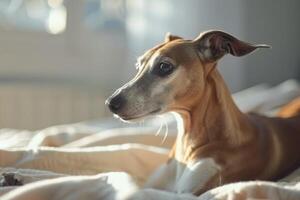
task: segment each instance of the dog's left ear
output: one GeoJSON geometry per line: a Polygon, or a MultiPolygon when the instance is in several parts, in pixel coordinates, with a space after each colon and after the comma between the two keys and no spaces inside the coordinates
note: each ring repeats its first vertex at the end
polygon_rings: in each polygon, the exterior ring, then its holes
{"type": "Polygon", "coordinates": [[[179,39],[183,39],[181,37],[174,35],[173,35],[169,32],[167,33],[166,33],[164,41],[166,43],[171,41],[174,40],[179,39]]]}
{"type": "Polygon", "coordinates": [[[234,56],[243,56],[250,53],[256,49],[259,48],[270,48],[270,46],[263,44],[254,45],[241,41],[229,34],[221,31],[209,31],[203,33],[197,38],[193,41],[196,46],[196,48],[199,52],[200,53],[200,57],[206,61],[211,62],[212,62],[216,61],[222,57],[226,54],[230,54],[234,56]]]}

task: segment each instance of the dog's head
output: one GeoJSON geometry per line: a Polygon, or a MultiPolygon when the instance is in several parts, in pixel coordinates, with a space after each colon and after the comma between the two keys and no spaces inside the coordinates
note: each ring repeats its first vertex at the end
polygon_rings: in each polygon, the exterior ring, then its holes
{"type": "Polygon", "coordinates": [[[257,48],[269,47],[266,45],[252,45],[239,40],[232,36],[222,31],[209,31],[201,34],[194,40],[185,40],[180,37],[167,34],[165,38],[165,42],[149,50],[139,58],[136,65],[137,69],[137,74],[132,80],[117,90],[112,96],[107,99],[106,103],[109,107],[111,111],[124,120],[130,120],[139,118],[153,114],[157,114],[180,109],[187,109],[197,102],[205,89],[205,82],[210,72],[215,69],[217,61],[226,54],[230,54],[234,56],[243,56],[253,51],[257,48]]]}

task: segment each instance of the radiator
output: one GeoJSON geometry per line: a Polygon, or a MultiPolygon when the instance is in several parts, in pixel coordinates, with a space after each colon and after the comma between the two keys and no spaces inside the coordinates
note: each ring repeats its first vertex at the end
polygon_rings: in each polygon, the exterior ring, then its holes
{"type": "Polygon", "coordinates": [[[35,130],[58,124],[62,124],[71,123],[103,117],[107,112],[104,105],[104,98],[96,89],[92,89],[80,87],[56,85],[18,84],[1,84],[0,89],[0,128],[9,128],[22,129],[35,130]]]}

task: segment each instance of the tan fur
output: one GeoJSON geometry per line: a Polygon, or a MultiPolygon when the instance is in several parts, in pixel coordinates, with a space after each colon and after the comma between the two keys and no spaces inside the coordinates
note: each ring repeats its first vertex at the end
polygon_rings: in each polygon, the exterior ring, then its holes
{"type": "MultiPolygon", "coordinates": [[[[210,64],[202,64],[197,57],[189,58],[191,63],[185,68],[190,68],[188,76],[197,76],[196,80],[205,82],[205,89],[201,95],[195,94],[183,94],[190,99],[178,97],[181,101],[176,102],[169,110],[174,110],[183,115],[184,124],[190,124],[191,127],[185,127],[183,146],[184,151],[184,155],[176,155],[176,148],[180,147],[175,143],[170,155],[173,158],[182,158],[179,163],[187,163],[200,158],[210,157],[215,159],[222,169],[220,173],[207,183],[206,187],[196,193],[201,193],[209,189],[220,185],[220,177],[223,184],[236,181],[261,179],[262,180],[275,180],[285,175],[300,165],[300,117],[294,117],[286,119],[278,118],[270,118],[253,114],[245,114],[240,111],[234,103],[224,81],[215,67],[210,64]],[[204,69],[204,78],[201,75],[198,68],[204,69]],[[205,70],[213,70],[208,72],[205,70]],[[176,108],[184,108],[183,110],[176,108]]],[[[180,60],[187,59],[182,57],[180,52],[172,52],[174,58],[180,60]]],[[[201,84],[196,83],[192,84],[196,87],[201,84]]],[[[195,91],[192,89],[187,92],[195,91]]]]}

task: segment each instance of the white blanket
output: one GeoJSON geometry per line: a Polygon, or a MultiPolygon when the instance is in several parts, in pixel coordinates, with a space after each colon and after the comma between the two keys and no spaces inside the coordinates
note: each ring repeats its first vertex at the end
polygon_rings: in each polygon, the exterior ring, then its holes
{"type": "MultiPolygon", "coordinates": [[[[90,199],[144,199],[240,199],[300,199],[300,169],[278,183],[258,181],[236,183],[230,184],[213,189],[198,197],[188,194],[176,194],[168,192],[149,189],[140,189],[146,179],[156,168],[167,160],[167,154],[176,136],[176,131],[171,127],[168,136],[164,142],[164,129],[158,137],[154,134],[159,130],[157,126],[144,126],[114,129],[98,132],[83,123],[59,126],[36,132],[9,130],[0,130],[0,186],[0,200],[27,199],[34,200],[41,199],[45,200],[49,199],[58,200],[65,199],[69,200],[90,199]]],[[[291,81],[274,88],[269,88],[265,86],[260,86],[235,95],[236,101],[243,111],[255,110],[266,113],[283,104],[299,94],[299,88],[297,84],[291,81]],[[275,95],[281,98],[274,98],[275,95]]]]}

